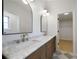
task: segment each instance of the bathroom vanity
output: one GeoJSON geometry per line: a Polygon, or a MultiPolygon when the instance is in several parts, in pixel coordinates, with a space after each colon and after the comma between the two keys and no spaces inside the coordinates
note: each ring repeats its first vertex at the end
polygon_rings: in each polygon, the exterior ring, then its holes
{"type": "Polygon", "coordinates": [[[7,57],[7,59],[52,59],[53,55],[54,51],[55,53],[56,47],[56,36],[39,36],[41,37],[37,37],[29,38],[29,40],[24,42],[12,44],[9,44],[3,47],[3,55],[7,57]]]}
{"type": "MultiPolygon", "coordinates": [[[[56,37],[54,36],[47,35],[47,19],[46,21],[47,18],[44,18],[41,14],[41,18],[40,21],[42,22],[39,22],[41,26],[39,27],[42,29],[40,29],[42,33],[46,33],[43,35],[46,35],[46,36],[41,35],[41,37],[39,33],[39,37],[35,37],[38,36],[38,31],[37,34],[33,34],[32,31],[33,33],[33,21],[34,23],[38,24],[36,22],[36,21],[34,22],[33,19],[33,13],[31,8],[29,4],[28,5],[24,5],[24,3],[20,0],[19,1],[15,0],[4,0],[4,11],[2,23],[2,32],[3,36],[2,51],[2,58],[5,57],[4,59],[52,59],[53,53],[55,52],[56,48],[55,43],[56,37]],[[32,34],[36,36],[34,37],[28,37],[27,33],[32,33],[32,34]],[[20,38],[21,33],[22,35],[20,38]],[[28,38],[27,40],[25,39],[28,38]]],[[[30,34],[29,36],[31,36],[30,34]]]]}
{"type": "Polygon", "coordinates": [[[55,36],[54,38],[52,38],[46,43],[39,48],[30,55],[24,59],[52,59],[53,55],[54,51],[55,53],[56,48],[55,44],[56,46],[55,42],[56,38],[55,36]]]}

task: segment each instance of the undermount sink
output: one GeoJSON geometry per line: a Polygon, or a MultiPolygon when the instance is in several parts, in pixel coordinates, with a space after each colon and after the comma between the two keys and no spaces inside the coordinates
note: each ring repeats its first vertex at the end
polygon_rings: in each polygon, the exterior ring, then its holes
{"type": "Polygon", "coordinates": [[[30,47],[34,45],[37,45],[35,44],[41,41],[35,40],[29,40],[27,41],[21,42],[16,46],[19,47],[30,47]]]}
{"type": "MultiPolygon", "coordinates": [[[[23,49],[26,49],[27,50],[32,48],[37,45],[37,43],[40,41],[36,40],[27,40],[29,41],[21,42],[18,44],[17,43],[11,44],[7,45],[9,46],[4,47],[6,50],[10,52],[11,51],[15,52],[20,51],[23,49]]],[[[4,49],[3,48],[3,50],[4,50],[4,49]]]]}

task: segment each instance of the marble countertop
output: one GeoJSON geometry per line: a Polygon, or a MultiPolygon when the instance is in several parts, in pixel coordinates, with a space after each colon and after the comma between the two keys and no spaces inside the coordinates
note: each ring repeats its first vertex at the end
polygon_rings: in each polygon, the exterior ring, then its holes
{"type": "Polygon", "coordinates": [[[36,37],[32,38],[30,38],[29,41],[22,42],[18,44],[17,43],[13,44],[9,44],[5,46],[2,47],[2,53],[9,59],[25,59],[25,57],[29,56],[31,54],[39,48],[46,43],[52,38],[55,36],[41,36],[39,37],[34,38],[36,37]]]}

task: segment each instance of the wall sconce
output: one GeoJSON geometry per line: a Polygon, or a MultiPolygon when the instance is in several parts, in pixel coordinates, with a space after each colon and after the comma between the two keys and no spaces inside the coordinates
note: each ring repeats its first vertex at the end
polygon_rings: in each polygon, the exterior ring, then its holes
{"type": "MultiPolygon", "coordinates": [[[[22,0],[24,4],[28,5],[28,1],[28,0],[22,0]]],[[[35,1],[33,0],[29,0],[31,2],[35,1]]]]}
{"type": "Polygon", "coordinates": [[[51,15],[49,14],[51,13],[46,13],[47,16],[51,15]]]}
{"type": "Polygon", "coordinates": [[[70,13],[64,13],[64,15],[68,15],[70,13]]]}
{"type": "Polygon", "coordinates": [[[49,10],[43,10],[42,13],[43,16],[49,16],[51,14],[47,11],[49,10]]]}
{"type": "Polygon", "coordinates": [[[26,4],[28,4],[27,0],[22,0],[24,4],[28,5],[26,4]]]}
{"type": "Polygon", "coordinates": [[[32,2],[35,0],[30,0],[32,2]]]}

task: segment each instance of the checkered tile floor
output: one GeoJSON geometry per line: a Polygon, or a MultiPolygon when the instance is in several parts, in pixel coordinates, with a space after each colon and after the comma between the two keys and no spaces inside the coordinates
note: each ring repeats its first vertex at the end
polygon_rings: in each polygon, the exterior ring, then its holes
{"type": "Polygon", "coordinates": [[[77,59],[71,55],[72,54],[67,53],[55,52],[53,56],[53,59],[77,59]]]}

